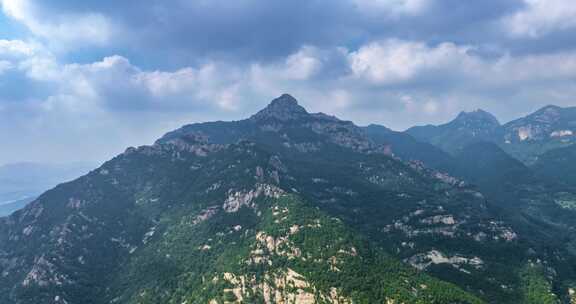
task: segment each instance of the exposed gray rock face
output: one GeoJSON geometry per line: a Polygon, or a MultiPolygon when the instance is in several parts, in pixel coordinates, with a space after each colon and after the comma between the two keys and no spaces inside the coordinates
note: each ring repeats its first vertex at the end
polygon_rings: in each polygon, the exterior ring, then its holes
{"type": "Polygon", "coordinates": [[[231,213],[236,212],[243,206],[247,206],[251,208],[255,208],[253,201],[257,198],[261,196],[276,198],[280,197],[284,192],[284,191],[277,187],[272,185],[264,184],[260,184],[255,187],[257,188],[247,191],[232,191],[231,190],[222,207],[225,212],[231,213]]]}
{"type": "Polygon", "coordinates": [[[419,254],[414,256],[407,260],[408,263],[421,270],[425,269],[432,265],[443,264],[447,264],[459,270],[468,273],[470,271],[465,268],[481,269],[484,263],[479,257],[465,257],[460,255],[448,256],[441,252],[436,250],[431,250],[430,252],[419,254]]]}

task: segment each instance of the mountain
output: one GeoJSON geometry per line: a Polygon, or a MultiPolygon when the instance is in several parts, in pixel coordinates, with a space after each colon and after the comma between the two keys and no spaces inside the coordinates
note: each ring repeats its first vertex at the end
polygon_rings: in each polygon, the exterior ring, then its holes
{"type": "Polygon", "coordinates": [[[391,303],[554,303],[568,300],[570,288],[575,288],[574,252],[569,250],[575,239],[567,226],[563,235],[552,235],[542,240],[529,230],[515,229],[511,214],[501,212],[476,188],[461,180],[417,162],[404,161],[394,155],[394,143],[383,145],[370,138],[365,129],[327,114],[306,112],[291,95],[282,95],[261,111],[246,120],[187,125],[164,136],[150,146],[131,148],[86,175],[48,191],[23,209],[0,221],[0,303],[42,303],[391,303]]]}
{"type": "Polygon", "coordinates": [[[564,210],[569,207],[576,198],[576,189],[575,176],[570,165],[576,158],[576,151],[575,146],[553,150],[541,156],[538,163],[530,168],[507,153],[495,143],[478,141],[465,146],[455,155],[451,155],[428,143],[418,141],[406,133],[393,131],[382,126],[372,125],[364,128],[369,137],[375,142],[387,145],[393,155],[407,161],[416,161],[421,162],[426,166],[462,180],[474,185],[489,198],[489,203],[500,210],[509,214],[511,222],[520,221],[516,228],[532,230],[538,234],[544,232],[562,234],[564,229],[554,232],[550,231],[549,222],[557,226],[567,225],[572,226],[576,224],[570,217],[563,216],[564,210]],[[537,225],[536,220],[545,220],[537,225]],[[564,186],[558,183],[565,183],[571,186],[564,186]]]}
{"type": "MultiPolygon", "coordinates": [[[[533,246],[554,241],[560,247],[571,232],[576,224],[572,213],[565,210],[576,210],[573,205],[576,200],[576,188],[563,186],[557,183],[563,179],[568,180],[572,174],[569,173],[571,155],[568,151],[554,150],[545,158],[556,165],[542,166],[542,170],[534,170],[508,154],[497,145],[490,142],[475,142],[466,146],[453,156],[428,143],[419,142],[406,133],[396,132],[381,126],[372,125],[365,128],[366,132],[374,141],[387,144],[393,154],[405,160],[422,162],[424,165],[474,185],[488,198],[488,205],[501,216],[505,217],[515,231],[530,235],[533,246]],[[563,164],[568,169],[562,170],[555,169],[563,164]],[[547,174],[541,171],[547,167],[547,174]]],[[[570,245],[564,249],[572,250],[570,245]]]]}
{"type": "Polygon", "coordinates": [[[458,153],[463,147],[471,143],[482,141],[496,141],[501,135],[501,126],[497,119],[491,114],[482,110],[477,110],[472,112],[461,112],[455,119],[448,123],[437,126],[430,125],[410,128],[406,132],[418,140],[431,143],[452,154],[458,153]]]}
{"type": "Polygon", "coordinates": [[[559,182],[568,184],[576,187],[576,144],[562,148],[559,148],[548,151],[538,157],[537,161],[533,164],[532,169],[543,177],[559,182]]]}
{"type": "Polygon", "coordinates": [[[85,163],[57,164],[25,163],[13,163],[0,166],[0,216],[8,215],[24,206],[43,192],[55,186],[59,183],[68,181],[78,177],[86,173],[92,168],[93,164],[85,163]]]}
{"type": "MultiPolygon", "coordinates": [[[[551,276],[562,277],[574,277],[574,266],[576,262],[573,257],[575,251],[574,232],[576,225],[576,220],[574,216],[576,197],[576,188],[559,184],[552,180],[544,177],[506,153],[494,143],[477,143],[465,148],[457,158],[460,164],[461,176],[466,176],[467,180],[477,184],[480,190],[488,199],[489,208],[500,211],[496,212],[505,219],[519,235],[530,235],[530,250],[541,251],[546,247],[554,249],[559,256],[566,260],[556,262],[555,271],[551,276]]],[[[549,303],[540,299],[531,303],[549,303]]],[[[558,301],[550,299],[550,304],[558,301]]],[[[570,303],[576,301],[573,297],[570,303]]]]}
{"type": "Polygon", "coordinates": [[[556,106],[547,106],[529,115],[510,122],[503,126],[504,131],[503,148],[512,155],[526,163],[534,163],[538,158],[538,156],[550,150],[571,145],[576,143],[576,107],[563,108],[556,106]]]}
{"type": "Polygon", "coordinates": [[[406,132],[420,141],[430,143],[452,154],[456,154],[469,144],[477,142],[492,142],[497,144],[509,154],[526,164],[533,164],[539,156],[547,151],[566,146],[576,143],[576,107],[563,108],[555,106],[547,106],[525,117],[512,121],[501,126],[493,115],[481,110],[467,113],[462,111],[457,118],[446,124],[435,126],[430,125],[409,128],[406,132]]]}

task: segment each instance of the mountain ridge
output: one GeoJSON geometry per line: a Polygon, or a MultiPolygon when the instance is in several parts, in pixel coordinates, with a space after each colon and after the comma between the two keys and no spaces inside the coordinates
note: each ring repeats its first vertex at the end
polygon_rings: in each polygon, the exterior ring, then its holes
{"type": "Polygon", "coordinates": [[[436,126],[432,125],[412,127],[405,131],[419,140],[431,143],[452,154],[456,154],[466,145],[480,141],[487,141],[496,143],[508,153],[527,164],[532,164],[537,160],[539,155],[551,150],[576,143],[576,107],[563,107],[548,105],[528,115],[501,125],[494,116],[484,111],[476,112],[463,112],[450,122],[436,126]]]}
{"type": "MultiPolygon", "coordinates": [[[[572,277],[568,270],[552,277],[550,268],[564,266],[571,257],[566,249],[550,238],[551,249],[536,244],[530,233],[517,232],[514,223],[492,210],[484,194],[464,181],[416,161],[402,160],[394,154],[394,143],[376,142],[363,128],[324,114],[311,114],[301,110],[285,95],[255,119],[187,125],[168,133],[150,146],[132,147],[81,178],[48,191],[22,210],[0,221],[0,301],[11,304],[44,303],[211,303],[263,302],[344,303],[404,302],[409,303],[518,303],[531,279],[546,282],[542,292],[548,298],[567,297],[572,277]]],[[[410,145],[418,143],[397,134],[410,145]]]]}
{"type": "Polygon", "coordinates": [[[447,123],[436,126],[430,125],[419,127],[412,127],[405,131],[407,133],[419,140],[429,142],[441,148],[447,152],[454,154],[461,150],[465,146],[471,143],[482,141],[486,141],[499,136],[501,126],[497,119],[491,114],[482,110],[477,110],[472,112],[462,112],[454,119],[447,123]]]}

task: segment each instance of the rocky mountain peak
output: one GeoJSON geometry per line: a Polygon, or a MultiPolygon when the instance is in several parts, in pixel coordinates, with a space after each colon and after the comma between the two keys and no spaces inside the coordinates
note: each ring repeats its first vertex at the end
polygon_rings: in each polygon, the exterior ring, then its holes
{"type": "Polygon", "coordinates": [[[461,112],[454,121],[455,122],[475,125],[479,124],[485,126],[500,126],[500,124],[496,117],[490,113],[485,111],[481,109],[479,109],[469,112],[461,112]]]}
{"type": "Polygon", "coordinates": [[[251,117],[252,120],[259,120],[274,119],[284,121],[293,120],[301,118],[309,115],[305,108],[299,105],[297,100],[289,94],[284,94],[279,97],[273,100],[268,106],[251,117]]]}

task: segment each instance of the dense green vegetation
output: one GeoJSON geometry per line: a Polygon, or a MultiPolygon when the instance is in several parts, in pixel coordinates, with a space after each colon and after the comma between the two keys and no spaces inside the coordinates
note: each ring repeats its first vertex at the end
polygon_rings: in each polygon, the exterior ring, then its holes
{"type": "Polygon", "coordinates": [[[544,269],[542,265],[531,264],[527,265],[521,270],[520,275],[522,281],[523,303],[532,304],[554,304],[559,303],[558,297],[552,293],[552,287],[545,275],[544,269]]]}
{"type": "Polygon", "coordinates": [[[559,182],[567,184],[572,186],[576,186],[576,169],[575,165],[576,155],[576,145],[572,145],[567,147],[549,151],[541,155],[533,166],[532,165],[533,170],[543,177],[559,182]]]}
{"type": "Polygon", "coordinates": [[[451,284],[444,283],[420,273],[390,257],[345,227],[341,221],[323,215],[321,211],[306,205],[295,196],[291,195],[276,199],[263,199],[258,202],[259,209],[263,211],[260,217],[247,207],[234,214],[220,214],[200,224],[193,226],[189,225],[186,219],[171,220],[172,225],[167,227],[161,238],[137,254],[121,273],[117,283],[118,291],[123,293],[122,301],[134,303],[206,303],[211,300],[221,303],[237,298],[234,294],[225,290],[234,287],[222,280],[213,281],[224,273],[232,273],[236,276],[254,278],[253,289],[248,288],[243,297],[247,298],[246,303],[256,303],[263,300],[260,289],[256,286],[264,280],[264,276],[292,269],[306,278],[313,288],[313,292],[327,294],[332,287],[341,290],[342,296],[353,300],[357,303],[371,303],[394,299],[401,302],[418,303],[481,303],[483,302],[451,284]],[[299,258],[293,258],[269,252],[265,254],[270,264],[250,264],[250,256],[257,244],[256,233],[263,233],[277,239],[290,234],[284,250],[298,248],[299,258]],[[338,272],[331,265],[332,257],[336,258],[338,272]],[[297,233],[290,235],[291,227],[300,227],[297,233]],[[243,224],[238,231],[233,228],[243,224]]]}

